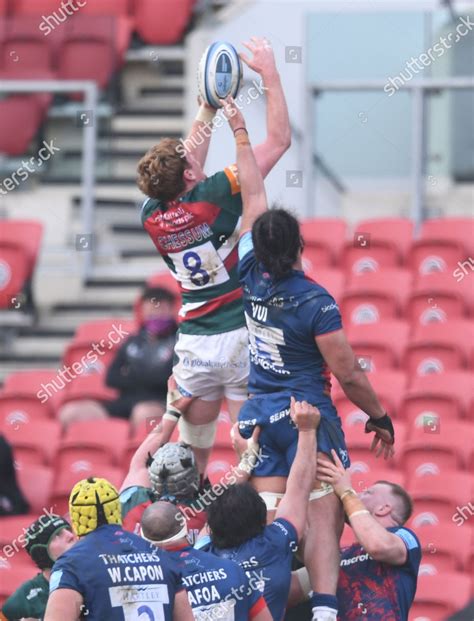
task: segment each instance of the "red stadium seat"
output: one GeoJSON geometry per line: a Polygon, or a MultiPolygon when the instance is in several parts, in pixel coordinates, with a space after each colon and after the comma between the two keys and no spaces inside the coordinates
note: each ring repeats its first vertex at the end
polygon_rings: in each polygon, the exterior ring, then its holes
{"type": "MultiPolygon", "coordinates": [[[[377,472],[382,467],[393,467],[396,463],[394,457],[386,461],[382,456],[377,458],[374,452],[370,450],[373,434],[365,434],[364,429],[365,425],[359,424],[345,427],[344,432],[347,446],[349,450],[349,455],[352,462],[358,466],[353,466],[359,473],[364,475],[363,479],[373,470],[378,479],[377,472]]],[[[394,421],[396,444],[403,445],[406,432],[405,424],[394,421]]]]}
{"type": "Polygon", "coordinates": [[[418,529],[417,534],[422,545],[423,555],[422,564],[434,565],[438,573],[442,571],[458,571],[467,570],[469,559],[469,554],[472,543],[472,529],[464,524],[462,529],[450,522],[437,525],[428,525],[418,529]]]}
{"type": "Polygon", "coordinates": [[[94,80],[102,90],[106,88],[113,74],[118,69],[118,57],[116,47],[116,23],[114,18],[90,16],[77,16],[68,22],[68,30],[64,41],[60,49],[58,64],[58,75],[59,79],[80,80],[94,80]]]}
{"type": "Polygon", "coordinates": [[[93,400],[91,401],[105,402],[112,401],[118,397],[118,391],[105,385],[105,374],[101,373],[89,373],[75,377],[66,387],[64,391],[61,393],[60,406],[74,401],[93,400]]]}
{"type": "Polygon", "coordinates": [[[472,479],[469,474],[461,473],[456,472],[444,475],[415,478],[409,481],[408,490],[412,497],[414,502],[414,511],[412,520],[422,513],[430,513],[434,515],[439,522],[451,520],[456,513],[458,507],[466,505],[472,499],[472,479]]]}
{"type": "Polygon", "coordinates": [[[90,470],[82,469],[77,471],[65,470],[58,471],[58,477],[54,484],[51,502],[54,512],[63,516],[68,513],[68,502],[70,493],[75,484],[82,479],[92,476],[104,478],[111,482],[118,490],[123,480],[123,474],[120,468],[113,467],[106,465],[91,467],[90,470]]]}
{"type": "Polygon", "coordinates": [[[339,257],[347,237],[347,224],[344,220],[336,218],[315,218],[301,221],[301,234],[304,240],[303,263],[306,271],[317,274],[320,268],[325,268],[337,265],[339,261],[339,257]]]}
{"type": "MultiPolygon", "coordinates": [[[[406,375],[400,371],[387,371],[383,370],[377,372],[368,374],[368,378],[376,393],[385,409],[389,412],[391,416],[396,416],[405,392],[407,380],[406,375]]],[[[335,403],[343,403],[344,394],[338,381],[333,378],[333,386],[332,397],[335,403]]],[[[352,406],[352,413],[357,410],[356,406],[352,406]]],[[[344,411],[344,418],[348,415],[349,411],[344,411]]]]}
{"type": "Polygon", "coordinates": [[[84,421],[74,423],[69,426],[58,450],[58,462],[60,466],[64,457],[69,460],[80,459],[89,460],[94,463],[101,463],[105,465],[114,465],[121,466],[121,457],[127,444],[129,433],[129,426],[128,421],[113,419],[84,421]]]}
{"type": "Polygon", "coordinates": [[[2,231],[0,239],[0,246],[5,241],[10,241],[20,244],[26,255],[28,260],[28,270],[27,277],[30,278],[33,274],[40,249],[43,232],[43,225],[40,221],[20,219],[2,220],[2,231]]]}
{"type": "Polygon", "coordinates": [[[59,399],[59,385],[56,371],[39,369],[32,371],[22,371],[8,375],[5,381],[4,388],[0,395],[0,425],[13,425],[14,427],[25,424],[31,420],[41,419],[52,417],[59,399]]]}
{"type": "Polygon", "coordinates": [[[346,243],[342,259],[342,263],[345,269],[355,274],[366,272],[376,272],[383,268],[397,268],[403,264],[405,255],[412,238],[413,224],[409,219],[388,218],[384,219],[365,220],[359,223],[354,231],[353,240],[346,243]]]}
{"type": "MultiPolygon", "coordinates": [[[[31,95],[12,95],[0,100],[0,152],[10,156],[18,156],[25,153],[38,130],[43,119],[44,112],[41,101],[38,97],[31,95]]],[[[16,187],[12,179],[12,190],[16,187]]]]}
{"type": "MultiPolygon", "coordinates": [[[[28,276],[28,258],[20,244],[12,242],[5,242],[0,239],[0,309],[8,309],[17,307],[19,301],[28,276]]],[[[2,102],[0,100],[0,111],[2,102]]]]}
{"type": "Polygon", "coordinates": [[[17,562],[22,565],[27,565],[31,563],[31,560],[25,549],[24,532],[37,518],[38,514],[29,514],[31,515],[11,516],[0,517],[0,556],[12,563],[17,562]]]}
{"type": "Polygon", "coordinates": [[[444,421],[443,420],[410,429],[409,440],[401,448],[401,459],[406,473],[415,477],[429,476],[449,469],[462,469],[467,467],[470,449],[474,441],[474,430],[472,426],[466,423],[444,421]]]}
{"type": "Polygon", "coordinates": [[[18,15],[33,15],[35,16],[51,14],[55,12],[59,14],[59,18],[63,16],[59,12],[59,5],[57,0],[34,0],[34,3],[30,0],[15,0],[12,7],[13,9],[13,14],[18,15]]]}
{"type": "Polygon", "coordinates": [[[63,358],[64,365],[72,367],[76,376],[86,371],[88,373],[98,372],[103,373],[115,355],[117,349],[124,343],[127,338],[136,332],[136,324],[132,321],[118,318],[86,322],[80,325],[77,329],[73,339],[67,348],[63,358]],[[77,366],[75,371],[73,364],[80,364],[82,371],[77,366]]]}
{"type": "Polygon", "coordinates": [[[22,72],[28,70],[42,70],[49,71],[53,69],[53,48],[51,44],[51,40],[47,37],[38,29],[38,17],[15,17],[7,20],[5,35],[1,42],[0,49],[0,67],[4,70],[16,70],[20,60],[20,64],[22,72]]]}
{"type": "Polygon", "coordinates": [[[433,424],[431,420],[438,418],[443,422],[466,416],[472,393],[471,373],[467,372],[448,372],[439,374],[430,374],[422,376],[413,376],[410,386],[404,397],[400,412],[409,423],[414,423],[418,426],[425,424],[429,426],[433,424]]]}
{"type": "Polygon", "coordinates": [[[468,256],[473,256],[474,246],[474,218],[442,218],[440,219],[426,220],[422,226],[420,238],[413,243],[409,261],[413,269],[420,274],[426,274],[432,272],[445,272],[452,275],[454,270],[459,269],[458,262],[464,262],[468,256]]]}
{"type": "Polygon", "coordinates": [[[12,446],[14,450],[15,459],[21,466],[28,465],[45,465],[50,464],[54,461],[59,443],[61,432],[61,427],[58,422],[51,420],[32,420],[26,424],[8,425],[4,426],[3,431],[5,436],[12,446]]]}
{"type": "Polygon", "coordinates": [[[351,324],[347,331],[348,339],[358,358],[363,359],[360,363],[367,371],[371,372],[379,370],[389,369],[398,365],[403,351],[407,343],[408,339],[409,327],[407,323],[395,320],[387,320],[375,323],[355,325],[351,324]]]}
{"type": "Polygon", "coordinates": [[[141,38],[148,44],[170,45],[180,41],[190,19],[194,0],[175,0],[171,3],[167,0],[135,0],[135,8],[136,28],[141,38]]]}
{"type": "Polygon", "coordinates": [[[363,492],[373,485],[378,481],[388,481],[403,486],[405,482],[405,477],[403,473],[398,470],[382,467],[384,464],[392,462],[385,462],[381,457],[378,461],[376,466],[371,469],[371,463],[355,461],[351,460],[351,480],[353,489],[358,493],[363,492]]]}
{"type": "MultiPolygon", "coordinates": [[[[319,268],[313,271],[305,269],[305,274],[310,278],[322,286],[327,289],[328,293],[334,297],[336,301],[340,301],[344,288],[345,277],[341,270],[326,268],[319,268]]],[[[304,259],[303,261],[303,267],[304,265],[304,259]]]]}
{"type": "Polygon", "coordinates": [[[416,324],[414,333],[409,345],[405,349],[403,366],[407,369],[410,376],[461,370],[468,366],[470,348],[474,339],[474,328],[472,322],[465,320],[452,320],[443,324],[441,330],[438,323],[416,324]]]}
{"type": "Polygon", "coordinates": [[[464,295],[465,289],[460,287],[450,273],[432,273],[418,280],[413,289],[407,304],[406,315],[413,323],[418,322],[422,324],[427,324],[433,322],[444,322],[454,319],[460,319],[467,314],[472,301],[464,295]]]}
{"type": "Polygon", "coordinates": [[[0,0],[0,16],[2,16],[6,15],[8,6],[7,4],[7,0],[0,0]]]}
{"type": "Polygon", "coordinates": [[[445,621],[447,617],[461,608],[468,602],[470,590],[470,578],[458,572],[444,572],[433,575],[421,575],[418,580],[415,600],[410,612],[409,621],[445,621]]]}
{"type": "Polygon", "coordinates": [[[19,486],[24,494],[30,505],[30,511],[39,513],[49,506],[53,486],[54,472],[52,468],[35,465],[23,465],[17,472],[19,486]]]}
{"type": "Polygon", "coordinates": [[[81,10],[81,15],[107,16],[115,18],[114,34],[116,49],[120,59],[124,60],[126,52],[129,46],[133,25],[133,21],[129,16],[129,0],[94,0],[94,2],[88,2],[81,10]]]}
{"type": "Polygon", "coordinates": [[[400,315],[411,287],[412,275],[407,270],[393,269],[388,268],[382,271],[372,272],[364,272],[352,276],[341,300],[341,313],[345,322],[350,322],[355,324],[370,323],[386,319],[393,319],[400,315]]]}
{"type": "Polygon", "coordinates": [[[232,424],[223,420],[219,420],[214,444],[211,453],[207,470],[207,474],[212,484],[219,482],[223,474],[229,471],[238,464],[238,458],[233,448],[230,436],[230,432],[232,428],[232,424]]]}

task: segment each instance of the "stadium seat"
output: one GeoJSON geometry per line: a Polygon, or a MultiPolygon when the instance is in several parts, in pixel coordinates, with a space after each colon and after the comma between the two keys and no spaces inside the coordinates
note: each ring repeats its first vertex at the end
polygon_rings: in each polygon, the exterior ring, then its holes
{"type": "Polygon", "coordinates": [[[0,0],[0,16],[2,16],[6,15],[8,6],[7,5],[7,0],[0,0]]]}
{"type": "Polygon", "coordinates": [[[28,264],[27,278],[31,278],[34,272],[35,267],[40,249],[43,233],[43,225],[40,221],[21,219],[11,219],[2,221],[2,231],[0,239],[0,246],[5,241],[15,242],[21,246],[27,258],[28,264]]]}
{"type": "MultiPolygon", "coordinates": [[[[23,250],[20,244],[13,242],[5,242],[0,239],[0,309],[7,309],[16,308],[21,297],[27,279],[28,271],[28,259],[23,250]]],[[[0,100],[0,116],[2,102],[0,100]]]]}
{"type": "Polygon", "coordinates": [[[418,529],[417,534],[422,545],[423,555],[422,563],[427,564],[431,564],[435,566],[438,572],[445,571],[468,571],[469,554],[472,544],[472,529],[465,525],[461,528],[455,525],[451,522],[437,525],[428,525],[418,529]]]}
{"type": "Polygon", "coordinates": [[[114,419],[101,420],[83,421],[74,423],[69,426],[64,437],[61,442],[57,453],[58,466],[61,467],[62,459],[75,460],[89,460],[93,463],[101,463],[105,465],[113,465],[122,466],[121,457],[125,449],[129,433],[129,421],[114,419]]]}
{"type": "Polygon", "coordinates": [[[57,371],[47,369],[29,370],[9,374],[5,380],[3,391],[0,392],[0,424],[22,425],[31,420],[52,417],[59,399],[58,379],[57,371]]]}
{"type": "Polygon", "coordinates": [[[459,572],[443,572],[433,575],[421,575],[418,579],[416,597],[409,616],[409,621],[446,621],[446,618],[461,608],[468,602],[470,591],[470,578],[459,572]]]}
{"type": "Polygon", "coordinates": [[[8,394],[5,390],[0,393],[0,426],[5,428],[11,425],[14,429],[25,425],[34,420],[47,419],[53,417],[53,411],[50,402],[42,402],[37,398],[35,394],[25,395],[8,394]]]}
{"type": "Polygon", "coordinates": [[[26,581],[31,579],[39,573],[37,567],[36,569],[29,566],[14,567],[11,563],[2,563],[0,566],[0,607],[13,592],[26,581]]]}
{"type": "Polygon", "coordinates": [[[49,506],[52,491],[54,475],[54,471],[52,468],[35,465],[22,465],[17,472],[18,481],[20,488],[24,494],[30,505],[30,510],[38,514],[49,506]]]}
{"type": "Polygon", "coordinates": [[[216,438],[211,453],[207,470],[207,475],[209,476],[211,483],[218,482],[222,475],[229,471],[238,464],[238,458],[232,446],[230,434],[232,427],[232,423],[219,420],[217,427],[216,438]]]}
{"type": "Polygon", "coordinates": [[[56,11],[58,11],[59,5],[57,0],[34,0],[34,3],[30,0],[15,0],[12,7],[14,15],[31,15],[35,16],[52,14],[56,11]]]}
{"type": "Polygon", "coordinates": [[[32,562],[24,547],[24,529],[28,528],[37,518],[38,514],[27,514],[29,515],[11,516],[5,516],[0,518],[0,542],[1,556],[13,564],[14,561],[18,561],[18,564],[26,565],[32,562]]]}
{"type": "Polygon", "coordinates": [[[358,358],[362,358],[359,363],[369,372],[393,368],[399,364],[402,353],[408,341],[409,327],[406,322],[395,320],[386,320],[375,323],[363,324],[350,324],[347,330],[348,339],[358,358]]]}
{"type": "MultiPolygon", "coordinates": [[[[383,370],[374,373],[370,373],[368,378],[383,406],[392,416],[397,416],[398,411],[404,394],[407,380],[405,373],[397,370],[393,371],[391,370],[387,371],[383,370]]],[[[342,398],[344,394],[337,380],[333,378],[333,390],[332,395],[335,402],[342,398]]],[[[353,410],[357,409],[353,405],[353,410]]]]}
{"type": "Polygon", "coordinates": [[[114,35],[116,50],[121,63],[125,58],[125,54],[129,46],[133,25],[133,21],[129,14],[129,0],[94,0],[94,2],[88,2],[81,10],[81,15],[106,16],[114,18],[114,35]]]}
{"type": "Polygon", "coordinates": [[[348,285],[341,300],[341,313],[345,321],[356,324],[367,323],[396,318],[400,315],[406,301],[407,295],[411,287],[412,275],[406,270],[388,268],[381,271],[373,272],[364,272],[350,277],[348,285]]]}
{"type": "MultiPolygon", "coordinates": [[[[338,303],[340,301],[344,288],[345,277],[342,271],[336,269],[326,268],[316,269],[315,271],[305,269],[305,274],[310,278],[325,288],[329,294],[333,296],[338,303]]],[[[304,266],[304,259],[303,261],[303,268],[304,266]]]]}
{"type": "MultiPolygon", "coordinates": [[[[377,477],[377,471],[382,467],[390,468],[395,466],[396,462],[396,456],[386,461],[383,456],[377,458],[375,453],[370,450],[373,434],[365,434],[365,425],[359,424],[346,427],[344,429],[346,444],[349,450],[349,455],[352,462],[357,463],[357,471],[361,474],[368,475],[368,473],[374,471],[377,477]]],[[[406,429],[404,424],[394,421],[395,435],[397,444],[403,445],[406,429]]]]}
{"type": "MultiPolygon", "coordinates": [[[[79,325],[73,339],[67,348],[63,357],[64,366],[73,367],[74,363],[78,364],[88,373],[98,372],[103,373],[115,355],[117,349],[124,343],[127,338],[136,332],[136,325],[133,321],[117,318],[87,322],[79,325]]],[[[75,375],[79,375],[79,367],[76,367],[75,375]]]]}
{"type": "Polygon", "coordinates": [[[428,426],[433,425],[433,419],[439,419],[443,422],[467,416],[469,403],[472,395],[472,377],[470,373],[460,371],[411,377],[411,382],[403,400],[400,413],[410,424],[414,423],[419,426],[424,424],[428,426]]]}
{"type": "Polygon", "coordinates": [[[119,66],[116,45],[116,26],[114,18],[91,16],[75,16],[73,20],[68,21],[67,33],[60,49],[58,63],[58,78],[68,80],[94,80],[101,89],[106,89],[112,76],[119,66]]]}
{"type": "Polygon", "coordinates": [[[408,490],[412,497],[414,502],[414,511],[412,520],[422,513],[430,513],[434,515],[439,522],[452,520],[458,508],[467,505],[472,497],[472,479],[469,474],[456,472],[444,475],[414,478],[408,482],[408,490]]]}
{"type": "Polygon", "coordinates": [[[388,481],[403,486],[405,483],[405,477],[402,471],[382,466],[389,463],[384,461],[383,458],[379,458],[376,466],[371,468],[371,464],[366,462],[352,461],[351,457],[351,480],[353,488],[358,494],[366,490],[378,481],[388,481]]]}
{"type": "Polygon", "coordinates": [[[76,377],[64,387],[66,388],[61,392],[58,408],[68,403],[75,401],[92,400],[92,401],[105,402],[112,401],[118,397],[118,391],[108,387],[105,383],[106,378],[104,373],[87,373],[76,377]]]}
{"type": "Polygon", "coordinates": [[[58,448],[61,432],[61,427],[59,423],[53,420],[32,420],[26,424],[6,425],[2,428],[5,436],[14,449],[15,461],[22,465],[47,465],[53,462],[58,448]]]}
{"type": "Polygon", "coordinates": [[[374,272],[384,268],[397,268],[403,264],[407,250],[412,238],[413,224],[411,220],[400,218],[386,218],[361,221],[354,230],[353,239],[345,244],[343,255],[341,263],[347,271],[356,274],[367,272],[374,272]]]}
{"type": "Polygon", "coordinates": [[[301,233],[305,245],[303,253],[303,263],[306,271],[316,274],[320,268],[327,268],[337,265],[339,261],[339,257],[347,237],[347,224],[344,220],[337,218],[315,218],[301,221],[301,233]]]}
{"type": "Polygon", "coordinates": [[[441,330],[438,323],[416,324],[413,336],[405,350],[403,358],[403,366],[407,369],[410,376],[462,370],[468,366],[470,349],[474,338],[474,328],[472,322],[467,320],[452,320],[443,324],[441,330]]]}
{"type": "Polygon", "coordinates": [[[424,221],[421,230],[420,238],[413,243],[410,253],[409,262],[413,270],[421,274],[426,274],[432,272],[445,272],[452,275],[454,270],[459,267],[458,262],[464,262],[468,256],[473,256],[474,224],[474,218],[441,218],[424,221]]]}
{"type": "MultiPolygon", "coordinates": [[[[38,27],[38,17],[25,17],[14,17],[7,20],[5,34],[0,43],[0,66],[2,70],[16,70],[21,59],[20,65],[22,72],[29,70],[40,70],[51,71],[53,68],[53,48],[50,38],[44,36],[38,27]]],[[[59,28],[57,32],[63,32],[59,28]]]]}
{"type": "Polygon", "coordinates": [[[141,38],[148,44],[171,45],[180,41],[190,19],[194,0],[175,0],[171,3],[167,0],[135,0],[135,8],[136,28],[141,38]]]}
{"type": "Polygon", "coordinates": [[[406,473],[415,477],[427,476],[450,469],[463,469],[468,467],[469,452],[474,441],[474,429],[469,423],[447,421],[443,420],[419,426],[412,427],[409,432],[409,439],[401,448],[401,461],[406,473]]]}
{"type": "MultiPolygon", "coordinates": [[[[42,122],[44,111],[40,100],[37,96],[31,95],[10,95],[0,101],[0,152],[9,156],[18,156],[25,153],[36,134],[42,122]]],[[[12,190],[16,187],[12,179],[12,190]]]]}
{"type": "Polygon", "coordinates": [[[111,482],[118,490],[123,480],[123,474],[122,469],[106,465],[93,466],[89,469],[83,468],[77,471],[67,470],[59,470],[57,479],[54,484],[51,500],[51,504],[54,512],[60,515],[66,515],[68,512],[68,502],[70,493],[75,484],[82,479],[92,476],[104,478],[111,482]]]}
{"type": "MultiPolygon", "coordinates": [[[[444,322],[454,319],[461,319],[467,314],[472,303],[470,298],[473,294],[467,292],[468,286],[461,287],[449,273],[438,273],[434,272],[418,279],[414,286],[406,306],[406,317],[413,323],[418,322],[422,324],[427,324],[433,322],[444,322]]],[[[466,280],[467,286],[470,283],[466,280]]]]}

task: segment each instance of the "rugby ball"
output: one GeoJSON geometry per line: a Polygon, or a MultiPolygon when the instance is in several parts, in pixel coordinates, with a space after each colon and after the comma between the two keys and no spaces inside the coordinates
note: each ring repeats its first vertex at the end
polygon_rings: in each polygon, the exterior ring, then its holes
{"type": "Polygon", "coordinates": [[[214,108],[220,108],[221,106],[219,99],[224,99],[230,94],[234,99],[239,91],[241,84],[243,71],[242,68],[242,63],[234,46],[227,42],[218,41],[211,44],[205,51],[200,61],[198,69],[198,87],[200,95],[205,102],[214,108]]]}

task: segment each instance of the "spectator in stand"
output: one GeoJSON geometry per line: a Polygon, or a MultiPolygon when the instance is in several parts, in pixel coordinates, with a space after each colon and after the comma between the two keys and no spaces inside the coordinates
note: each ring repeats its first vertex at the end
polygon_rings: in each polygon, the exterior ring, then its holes
{"type": "Polygon", "coordinates": [[[175,296],[168,290],[163,288],[146,288],[141,297],[141,327],[138,333],[129,337],[119,349],[107,372],[106,382],[109,387],[118,389],[121,393],[116,400],[102,403],[93,401],[74,401],[61,408],[59,415],[62,422],[67,425],[78,420],[86,420],[110,417],[130,419],[136,426],[148,418],[161,417],[166,407],[167,381],[172,372],[173,356],[177,326],[174,311],[175,296]]]}
{"type": "Polygon", "coordinates": [[[5,516],[27,514],[29,510],[29,506],[22,493],[17,483],[14,465],[13,453],[10,445],[3,435],[0,435],[0,517],[5,516]]]}

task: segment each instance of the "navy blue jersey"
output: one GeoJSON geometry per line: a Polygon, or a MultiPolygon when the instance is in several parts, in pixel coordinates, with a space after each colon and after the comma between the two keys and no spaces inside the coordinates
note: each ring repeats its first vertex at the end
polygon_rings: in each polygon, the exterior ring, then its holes
{"type": "Polygon", "coordinates": [[[387,529],[402,539],[407,549],[407,561],[402,565],[397,566],[373,560],[358,543],[343,549],[341,555],[339,583],[337,593],[339,608],[339,621],[353,621],[362,619],[382,621],[407,621],[409,610],[415,596],[418,571],[421,559],[421,548],[419,540],[412,531],[404,527],[392,527],[387,529]]]}
{"type": "Polygon", "coordinates": [[[286,390],[301,392],[301,386],[305,387],[305,399],[318,406],[331,402],[330,395],[330,372],[315,342],[315,337],[342,329],[339,309],[333,297],[321,286],[307,277],[302,271],[293,270],[289,276],[274,282],[262,266],[257,263],[253,249],[251,232],[242,235],[239,245],[239,277],[243,288],[245,313],[249,334],[251,367],[248,385],[250,394],[271,393],[286,390]]]}
{"type": "Polygon", "coordinates": [[[208,551],[218,556],[238,563],[246,572],[248,578],[261,583],[265,600],[274,621],[281,621],[285,611],[290,588],[292,556],[297,547],[298,541],[297,532],[291,523],[283,519],[277,519],[271,524],[266,526],[262,534],[253,538],[236,548],[228,549],[215,548],[212,544],[208,547],[208,551]]]}
{"type": "Polygon", "coordinates": [[[265,608],[265,601],[262,595],[263,588],[262,581],[250,579],[238,564],[225,558],[219,558],[213,554],[188,546],[174,551],[169,550],[171,556],[176,562],[178,568],[183,576],[183,584],[187,590],[188,598],[196,620],[220,619],[224,621],[228,619],[234,621],[249,621],[265,608]]]}
{"type": "Polygon", "coordinates": [[[74,590],[82,595],[84,603],[83,614],[88,621],[136,621],[140,620],[172,621],[175,594],[182,589],[181,576],[169,554],[153,546],[140,537],[125,531],[119,525],[104,525],[82,538],[70,549],[62,555],[54,565],[50,580],[50,593],[61,588],[74,590]]]}

